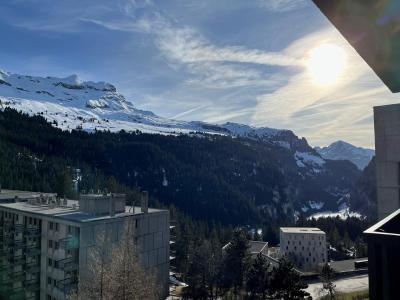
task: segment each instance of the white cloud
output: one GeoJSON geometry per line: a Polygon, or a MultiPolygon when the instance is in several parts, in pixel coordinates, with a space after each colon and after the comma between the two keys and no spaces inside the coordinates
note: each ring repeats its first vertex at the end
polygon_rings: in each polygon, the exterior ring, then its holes
{"type": "Polygon", "coordinates": [[[342,139],[356,144],[373,147],[373,125],[370,118],[373,106],[387,104],[399,98],[387,89],[367,65],[339,34],[336,30],[330,28],[325,30],[308,35],[296,41],[283,52],[296,57],[306,57],[309,50],[323,43],[334,43],[340,46],[346,51],[349,62],[344,73],[336,84],[326,87],[316,86],[306,68],[289,79],[287,84],[277,89],[272,93],[265,94],[258,97],[258,105],[252,117],[251,124],[259,126],[274,126],[292,129],[297,133],[306,137],[315,145],[324,145],[338,139],[342,139]]]}
{"type": "Polygon", "coordinates": [[[275,12],[286,12],[305,7],[310,2],[306,0],[257,0],[259,5],[262,7],[275,12]]]}

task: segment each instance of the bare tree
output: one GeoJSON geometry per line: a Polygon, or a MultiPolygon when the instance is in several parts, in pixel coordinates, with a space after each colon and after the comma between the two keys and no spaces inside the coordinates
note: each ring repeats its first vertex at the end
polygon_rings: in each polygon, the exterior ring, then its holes
{"type": "Polygon", "coordinates": [[[87,272],[80,279],[78,290],[73,292],[68,296],[68,300],[111,300],[115,299],[128,300],[144,299],[155,300],[159,298],[155,277],[150,274],[150,270],[145,270],[140,263],[138,252],[134,237],[134,228],[131,221],[125,225],[122,237],[117,243],[112,244],[105,230],[98,236],[98,241],[94,247],[90,251],[87,267],[87,272]]]}
{"type": "Polygon", "coordinates": [[[336,299],[336,286],[333,281],[335,277],[335,272],[331,266],[327,263],[322,267],[321,275],[320,278],[323,284],[322,291],[326,291],[328,293],[329,299],[333,300],[336,299]]]}

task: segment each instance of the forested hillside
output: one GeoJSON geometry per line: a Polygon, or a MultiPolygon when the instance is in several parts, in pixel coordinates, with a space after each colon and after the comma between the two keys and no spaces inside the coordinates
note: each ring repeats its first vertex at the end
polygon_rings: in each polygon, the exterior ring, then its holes
{"type": "Polygon", "coordinates": [[[115,179],[120,186],[145,188],[163,204],[173,204],[194,218],[219,221],[223,224],[242,224],[259,225],[266,222],[292,223],[295,215],[311,213],[315,210],[328,209],[335,210],[341,202],[348,201],[347,197],[361,174],[352,163],[345,161],[308,161],[318,159],[318,155],[303,139],[301,157],[296,147],[286,147],[260,139],[201,134],[161,135],[156,134],[95,132],[91,133],[80,131],[67,132],[53,127],[40,116],[31,117],[10,109],[6,109],[0,113],[0,181],[5,188],[63,192],[75,168],[83,170],[80,188],[87,191],[104,189],[110,181],[115,179]]]}

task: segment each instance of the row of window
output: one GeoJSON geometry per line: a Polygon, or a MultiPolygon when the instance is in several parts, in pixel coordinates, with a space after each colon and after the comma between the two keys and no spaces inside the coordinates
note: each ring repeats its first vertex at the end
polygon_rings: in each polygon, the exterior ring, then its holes
{"type": "Polygon", "coordinates": [[[48,248],[52,249],[54,248],[55,250],[59,249],[59,243],[58,241],[48,240],[48,248]]]}
{"type": "MultiPolygon", "coordinates": [[[[311,241],[309,241],[308,244],[310,246],[312,245],[311,241]]],[[[302,245],[302,242],[300,241],[297,242],[299,243],[297,244],[302,245]]],[[[319,241],[319,245],[322,245],[322,243],[323,242],[319,241]]],[[[290,239],[288,242],[289,246],[291,243],[290,239]]],[[[294,241],[292,241],[292,244],[296,244],[296,242],[294,241]]],[[[314,241],[313,245],[316,245],[316,242],[314,241]]]]}
{"type": "Polygon", "coordinates": [[[52,230],[59,231],[59,223],[53,222],[49,222],[49,230],[52,230]]]}
{"type": "MultiPolygon", "coordinates": [[[[41,224],[40,220],[36,218],[25,216],[24,217],[24,224],[27,225],[34,225],[36,226],[41,224]]],[[[19,220],[19,214],[16,214],[8,212],[2,212],[1,214],[3,218],[13,220],[14,222],[18,222],[19,220]]]]}
{"type": "MultiPolygon", "coordinates": [[[[287,234],[288,238],[293,239],[303,239],[303,240],[305,239],[305,235],[303,233],[302,235],[296,234],[291,234],[293,235],[288,235],[287,234]]],[[[320,241],[324,240],[325,236],[326,235],[319,234],[321,235],[311,235],[311,240],[322,240],[320,241]]]]}

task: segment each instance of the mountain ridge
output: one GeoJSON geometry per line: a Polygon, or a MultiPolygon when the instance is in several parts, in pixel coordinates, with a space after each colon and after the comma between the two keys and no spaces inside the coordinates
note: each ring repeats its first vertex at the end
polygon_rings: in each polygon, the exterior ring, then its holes
{"type": "Polygon", "coordinates": [[[348,160],[355,164],[361,171],[368,165],[372,158],[375,154],[375,150],[371,149],[360,147],[355,146],[347,142],[341,140],[337,140],[339,141],[334,142],[328,146],[324,147],[317,147],[313,148],[325,159],[340,160],[348,160]]]}
{"type": "MultiPolygon", "coordinates": [[[[187,182],[170,162],[164,160],[166,156],[178,161],[182,172],[187,172],[187,168],[193,168],[193,172],[188,175],[202,174],[202,181],[211,180],[216,182],[208,172],[204,173],[203,164],[207,165],[217,157],[222,160],[220,168],[230,167],[223,175],[219,169],[212,171],[221,173],[219,179],[227,190],[234,191],[238,200],[252,203],[267,215],[277,217],[277,210],[292,217],[302,213],[311,214],[315,212],[327,210],[337,210],[344,202],[349,203],[348,196],[359,173],[351,163],[325,159],[310,146],[305,138],[300,138],[289,130],[264,127],[259,128],[237,123],[213,124],[197,121],[190,122],[165,119],[151,112],[139,110],[110,83],[83,81],[74,75],[63,78],[51,77],[38,77],[6,73],[0,72],[0,110],[4,111],[11,109],[33,116],[41,116],[54,127],[74,134],[59,133],[75,141],[82,138],[76,131],[88,132],[87,142],[104,143],[96,138],[101,132],[105,132],[104,138],[113,140],[117,148],[123,147],[116,142],[126,138],[125,134],[130,133],[126,147],[133,153],[141,153],[142,148],[136,145],[139,140],[147,140],[146,145],[151,145],[153,158],[149,161],[150,165],[154,164],[153,159],[163,164],[154,166],[150,173],[143,165],[139,172],[136,168],[142,163],[134,161],[124,175],[117,170],[115,176],[125,184],[132,184],[130,174],[146,174],[146,178],[139,183],[161,198],[172,199],[179,199],[182,186],[186,186],[187,194],[196,195],[203,202],[202,190],[205,185],[195,188],[193,182],[187,182]],[[187,153],[176,152],[178,140],[186,144],[185,150],[192,155],[192,161],[183,161],[181,156],[186,157],[187,153]],[[258,174],[267,170],[283,180],[278,186],[270,175],[264,178],[258,174]],[[204,148],[198,153],[203,159],[192,166],[197,159],[193,148],[203,144],[204,148]],[[231,152],[227,144],[241,152],[239,156],[231,152]],[[172,186],[171,173],[174,174],[175,183],[174,190],[169,190],[172,186]],[[151,178],[157,178],[162,174],[161,186],[151,178]],[[217,152],[216,147],[228,153],[226,157],[217,152]],[[243,166],[236,171],[235,166],[239,161],[243,166]],[[258,170],[261,161],[263,161],[262,171],[258,170]],[[168,188],[168,194],[159,191],[168,188]],[[251,177],[257,177],[253,185],[251,177]],[[199,141],[211,140],[210,144],[199,141]],[[175,144],[170,149],[167,144],[175,144]],[[196,139],[200,133],[202,139],[196,139]],[[324,203],[317,206],[313,203],[324,203]],[[159,157],[160,151],[165,153],[159,157]],[[165,181],[170,187],[164,186],[165,181]],[[146,136],[152,133],[154,137],[146,136]]],[[[105,149],[106,154],[99,152],[100,161],[106,160],[117,161],[119,157],[105,149]]],[[[45,134],[37,137],[41,144],[46,145],[50,142],[45,134]]],[[[29,145],[37,155],[43,155],[43,148],[38,152],[35,146],[39,141],[29,145]]],[[[60,138],[53,132],[54,138],[50,139],[51,143],[60,138]]],[[[26,146],[24,141],[18,141],[18,147],[26,146]]],[[[122,151],[119,156],[132,160],[122,151]]],[[[111,163],[103,170],[115,169],[111,163]]],[[[10,140],[20,139],[10,136],[10,140]]],[[[98,161],[90,161],[95,166],[98,161]]],[[[119,168],[127,168],[123,163],[119,168]]],[[[98,151],[94,147],[90,152],[98,151]]],[[[77,159],[71,155],[71,160],[77,159]]]]}

